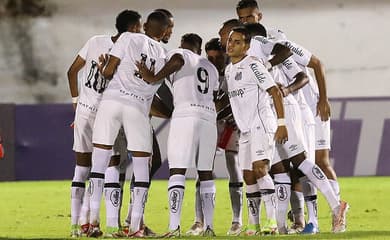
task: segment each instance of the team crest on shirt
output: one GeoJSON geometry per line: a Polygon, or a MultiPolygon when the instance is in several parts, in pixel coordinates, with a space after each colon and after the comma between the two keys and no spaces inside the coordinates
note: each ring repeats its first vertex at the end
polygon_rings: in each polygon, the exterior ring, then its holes
{"type": "Polygon", "coordinates": [[[242,72],[237,72],[235,76],[235,80],[237,81],[242,80],[242,72]]]}

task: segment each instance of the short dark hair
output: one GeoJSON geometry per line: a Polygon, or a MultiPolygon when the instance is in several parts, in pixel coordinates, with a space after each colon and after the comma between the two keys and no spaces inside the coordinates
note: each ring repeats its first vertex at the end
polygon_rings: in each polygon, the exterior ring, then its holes
{"type": "Polygon", "coordinates": [[[170,18],[174,18],[173,17],[172,13],[168,10],[166,9],[161,8],[153,10],[156,12],[161,12],[167,15],[169,19],[170,18]]]}
{"type": "Polygon", "coordinates": [[[237,19],[228,19],[230,20],[225,20],[227,21],[223,22],[222,26],[223,28],[228,27],[235,27],[240,26],[243,24],[237,19]]]}
{"type": "Polygon", "coordinates": [[[218,51],[223,51],[223,49],[219,38],[212,38],[212,39],[208,41],[205,45],[205,51],[215,50],[218,51]]]}
{"type": "Polygon", "coordinates": [[[249,32],[245,27],[241,26],[237,27],[235,27],[231,30],[234,32],[237,32],[243,34],[245,38],[245,42],[246,44],[250,44],[251,38],[251,36],[249,32]]]}
{"type": "Polygon", "coordinates": [[[260,36],[266,37],[267,35],[266,29],[265,28],[262,24],[258,23],[248,23],[243,26],[249,31],[251,37],[257,36],[261,35],[260,36]]]}
{"type": "Polygon", "coordinates": [[[140,21],[141,17],[141,16],[138,12],[131,10],[130,10],[127,9],[118,14],[118,15],[116,18],[116,22],[115,26],[119,34],[127,31],[129,27],[136,24],[140,21]]]}
{"type": "Polygon", "coordinates": [[[189,44],[190,45],[195,47],[200,50],[202,45],[202,38],[198,35],[194,33],[187,33],[182,36],[181,41],[189,44]]]}
{"type": "Polygon", "coordinates": [[[241,0],[237,3],[236,8],[237,11],[242,9],[249,8],[257,8],[258,10],[259,6],[256,0],[241,0]]]}
{"type": "Polygon", "coordinates": [[[162,26],[166,27],[168,26],[170,22],[169,21],[169,17],[164,13],[160,11],[155,11],[151,13],[150,13],[147,18],[147,22],[158,22],[162,26]]]}

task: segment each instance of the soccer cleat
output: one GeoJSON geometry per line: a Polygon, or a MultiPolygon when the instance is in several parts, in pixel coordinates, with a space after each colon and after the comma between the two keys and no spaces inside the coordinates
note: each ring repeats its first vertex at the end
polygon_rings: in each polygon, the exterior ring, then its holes
{"type": "Polygon", "coordinates": [[[131,233],[128,234],[129,239],[130,238],[145,238],[144,232],[143,229],[141,229],[135,232],[131,233]]]}
{"type": "Polygon", "coordinates": [[[261,232],[264,235],[272,235],[277,234],[277,224],[275,219],[267,219],[265,222],[264,226],[262,227],[261,232]]]}
{"type": "Polygon", "coordinates": [[[125,235],[128,235],[129,233],[129,225],[122,225],[120,229],[125,235]]]}
{"type": "Polygon", "coordinates": [[[288,229],[288,234],[298,234],[302,232],[304,228],[302,225],[295,223],[289,228],[291,229],[288,229]]]}
{"type": "Polygon", "coordinates": [[[187,236],[199,236],[203,234],[203,224],[199,222],[195,222],[191,227],[186,233],[187,236]]]}
{"type": "Polygon", "coordinates": [[[99,225],[93,225],[91,224],[88,232],[87,237],[93,237],[97,238],[103,235],[103,233],[100,229],[99,225]]]}
{"type": "Polygon", "coordinates": [[[344,201],[340,201],[340,205],[337,214],[333,216],[333,227],[332,232],[336,233],[345,232],[346,230],[346,215],[349,209],[349,207],[348,203],[344,201]]]}
{"type": "Polygon", "coordinates": [[[74,225],[72,225],[71,228],[71,238],[76,238],[81,237],[81,235],[80,226],[76,224],[74,225]]]}
{"type": "Polygon", "coordinates": [[[84,224],[80,226],[81,230],[81,236],[87,236],[90,226],[90,225],[91,224],[87,223],[85,224],[84,224]]]}
{"type": "Polygon", "coordinates": [[[231,227],[227,233],[227,235],[232,236],[238,236],[240,234],[241,230],[242,227],[240,223],[236,222],[232,222],[232,223],[231,227]]]}
{"type": "Polygon", "coordinates": [[[127,235],[123,232],[117,227],[107,227],[106,230],[106,232],[104,236],[106,238],[123,238],[127,236],[127,235]]]}
{"type": "Polygon", "coordinates": [[[207,237],[216,237],[216,235],[214,231],[212,231],[214,230],[209,227],[211,226],[207,226],[206,230],[204,231],[202,236],[207,237]]]}
{"type": "Polygon", "coordinates": [[[301,233],[302,234],[315,234],[319,233],[319,230],[317,226],[316,226],[312,223],[308,223],[308,225],[307,223],[301,233]]]}
{"type": "Polygon", "coordinates": [[[156,237],[157,235],[152,229],[145,225],[144,224],[141,228],[143,229],[144,233],[145,236],[148,237],[156,237]]]}
{"type": "Polygon", "coordinates": [[[169,232],[168,232],[161,237],[163,238],[179,238],[181,235],[180,230],[180,226],[178,226],[178,228],[174,230],[172,230],[169,232]]]}
{"type": "Polygon", "coordinates": [[[258,224],[248,224],[248,225],[244,227],[244,228],[240,233],[239,235],[242,236],[252,236],[259,235],[260,231],[260,225],[258,224]]]}

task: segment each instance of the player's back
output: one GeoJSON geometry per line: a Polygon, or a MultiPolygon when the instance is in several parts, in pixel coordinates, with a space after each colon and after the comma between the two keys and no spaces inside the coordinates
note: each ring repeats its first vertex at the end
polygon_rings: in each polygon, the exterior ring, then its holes
{"type": "Polygon", "coordinates": [[[186,116],[200,116],[203,118],[211,119],[216,119],[215,105],[213,101],[213,92],[218,90],[219,83],[218,82],[219,77],[218,72],[214,65],[205,58],[189,50],[183,49],[177,49],[170,52],[168,56],[172,56],[175,54],[181,54],[184,60],[184,64],[181,69],[172,75],[171,78],[174,106],[174,110],[173,117],[186,116]]]}
{"type": "Polygon", "coordinates": [[[107,54],[111,49],[114,43],[112,41],[110,35],[97,35],[90,38],[78,54],[81,58],[85,60],[85,65],[80,73],[79,82],[80,89],[79,100],[79,105],[93,112],[96,112],[103,92],[107,86],[107,83],[104,78],[100,73],[98,69],[99,56],[103,54],[107,54]]]}
{"type": "Polygon", "coordinates": [[[110,54],[120,59],[120,63],[104,95],[105,99],[113,98],[129,104],[144,105],[143,108],[147,111],[144,107],[149,107],[155,93],[158,89],[162,81],[152,84],[150,84],[144,81],[138,71],[138,67],[136,66],[136,62],[144,62],[148,68],[154,68],[157,73],[162,67],[165,61],[165,52],[160,43],[143,34],[137,33],[127,33],[122,34],[113,47],[110,54]]]}

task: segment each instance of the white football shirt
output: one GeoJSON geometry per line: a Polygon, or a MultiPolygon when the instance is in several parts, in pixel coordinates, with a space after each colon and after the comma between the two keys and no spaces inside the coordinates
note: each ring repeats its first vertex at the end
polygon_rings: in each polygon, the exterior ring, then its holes
{"type": "Polygon", "coordinates": [[[146,66],[151,69],[154,68],[156,73],[161,70],[165,62],[165,51],[159,42],[156,41],[143,34],[126,32],[122,34],[112,48],[110,55],[117,57],[121,60],[113,77],[103,95],[103,99],[107,99],[119,101],[134,106],[144,113],[149,115],[150,107],[154,95],[163,81],[164,80],[151,84],[150,84],[143,80],[139,73],[135,62],[145,62],[146,66]]]}
{"type": "Polygon", "coordinates": [[[174,111],[172,117],[181,117],[190,116],[199,117],[206,120],[215,121],[216,117],[215,105],[213,99],[213,92],[218,91],[219,83],[219,77],[218,72],[214,65],[205,58],[187,49],[176,49],[168,52],[168,59],[170,59],[173,55],[178,54],[182,55],[184,60],[184,64],[181,69],[170,76],[172,87],[174,106],[174,111]]]}
{"type": "Polygon", "coordinates": [[[90,38],[79,52],[78,54],[81,58],[85,60],[85,66],[81,70],[79,74],[79,97],[77,111],[85,111],[89,112],[96,113],[101,99],[102,94],[106,88],[108,83],[100,73],[97,66],[99,62],[99,56],[103,54],[107,54],[111,49],[114,44],[111,39],[111,36],[105,35],[97,35],[90,38]]]}
{"type": "Polygon", "coordinates": [[[226,68],[225,72],[228,88],[228,94],[235,121],[241,132],[248,132],[253,127],[255,122],[259,120],[263,122],[262,118],[264,117],[259,113],[265,110],[268,112],[272,112],[270,102],[270,98],[268,93],[266,90],[276,85],[271,76],[260,61],[256,58],[252,56],[247,56],[239,62],[235,64],[230,63],[226,68]]]}

